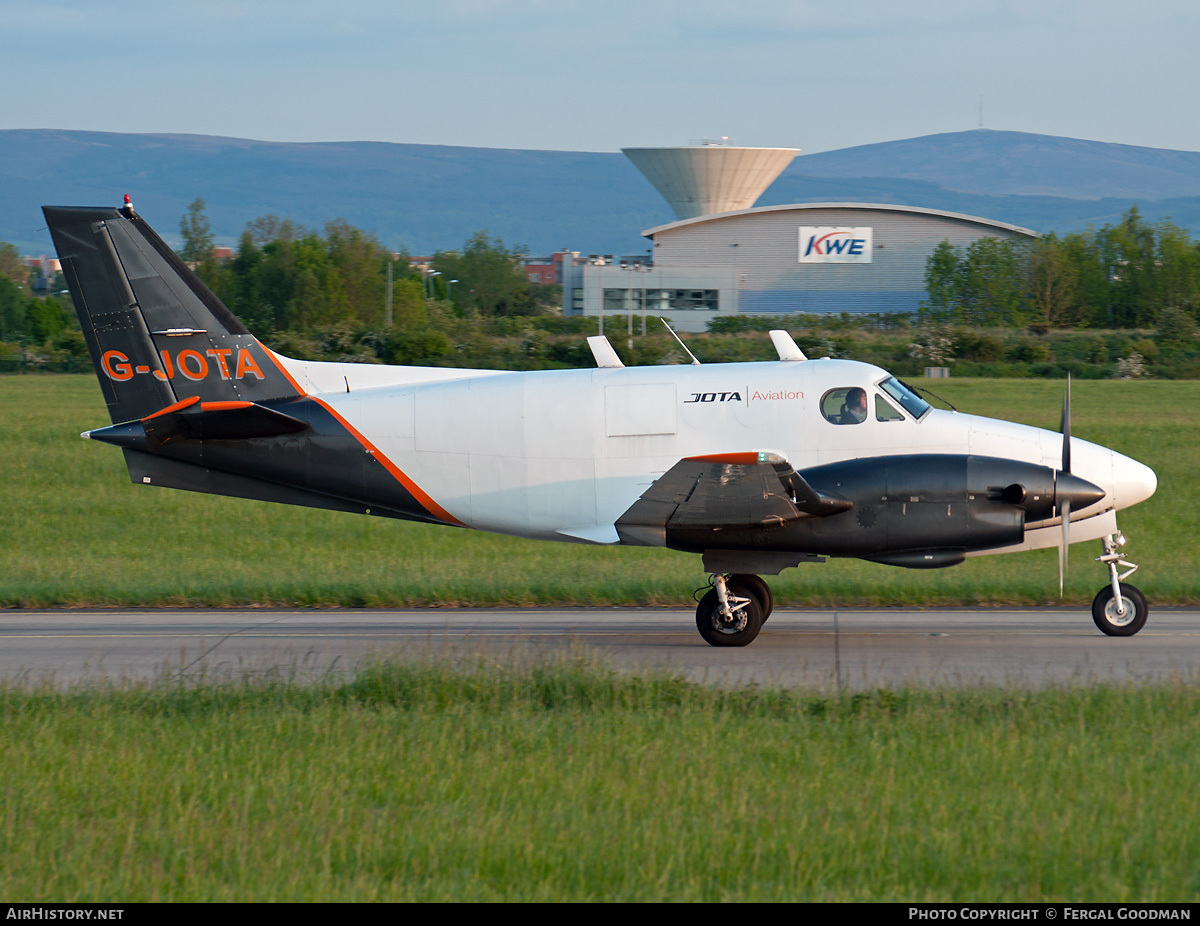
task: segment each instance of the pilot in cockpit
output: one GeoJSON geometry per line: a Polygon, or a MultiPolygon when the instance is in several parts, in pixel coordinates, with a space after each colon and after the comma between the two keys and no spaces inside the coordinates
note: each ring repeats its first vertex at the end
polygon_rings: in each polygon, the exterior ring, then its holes
{"type": "Polygon", "coordinates": [[[848,391],[839,415],[839,424],[855,424],[863,422],[867,415],[867,397],[865,391],[861,388],[855,387],[848,391]]]}

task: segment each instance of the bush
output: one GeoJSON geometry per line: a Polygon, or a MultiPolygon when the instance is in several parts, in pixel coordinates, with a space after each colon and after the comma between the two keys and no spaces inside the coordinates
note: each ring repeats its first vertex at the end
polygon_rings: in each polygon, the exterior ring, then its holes
{"type": "Polygon", "coordinates": [[[1033,338],[1023,337],[1009,347],[1007,360],[1023,363],[1034,363],[1048,361],[1051,356],[1049,346],[1042,340],[1033,338]]]}
{"type": "Polygon", "coordinates": [[[1187,311],[1178,307],[1169,307],[1159,314],[1156,330],[1156,338],[1161,343],[1169,342],[1181,346],[1189,346],[1200,336],[1200,332],[1195,321],[1187,311]]]}
{"type": "Polygon", "coordinates": [[[1142,356],[1146,362],[1151,363],[1155,362],[1159,356],[1159,346],[1155,341],[1149,338],[1139,338],[1132,341],[1132,350],[1136,352],[1142,356]]]}
{"type": "Polygon", "coordinates": [[[956,346],[956,355],[963,360],[972,360],[984,362],[993,362],[1003,360],[1005,353],[1005,344],[1002,338],[993,333],[979,331],[971,329],[954,329],[953,335],[956,346]]]}

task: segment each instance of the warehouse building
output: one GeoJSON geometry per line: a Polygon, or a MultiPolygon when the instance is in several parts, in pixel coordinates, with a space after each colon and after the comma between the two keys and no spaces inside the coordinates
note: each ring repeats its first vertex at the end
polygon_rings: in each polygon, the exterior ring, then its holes
{"type": "Polygon", "coordinates": [[[642,315],[666,318],[681,331],[703,331],[712,318],[742,314],[915,312],[926,297],[925,274],[927,259],[942,240],[961,248],[983,237],[1034,238],[1032,230],[982,218],[908,206],[854,203],[810,203],[749,208],[795,155],[796,149],[740,149],[712,146],[675,149],[625,149],[635,164],[651,160],[655,172],[644,171],[681,219],[643,232],[654,244],[648,261],[590,261],[571,268],[564,280],[564,313],[589,316],[642,315]],[[702,208],[717,208],[723,211],[704,214],[702,208]],[[723,196],[722,187],[737,195],[723,196]]]}

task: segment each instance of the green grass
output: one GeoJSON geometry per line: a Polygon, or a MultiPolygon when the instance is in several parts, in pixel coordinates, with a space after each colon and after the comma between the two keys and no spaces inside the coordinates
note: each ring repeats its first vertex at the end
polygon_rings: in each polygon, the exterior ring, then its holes
{"type": "Polygon", "coordinates": [[[587,663],[528,667],[376,665],[349,682],[302,686],[282,681],[184,687],[171,684],[87,692],[0,690],[4,735],[0,742],[0,896],[67,901],[569,900],[1200,901],[1199,687],[1194,684],[1030,692],[987,690],[878,692],[827,697],[768,690],[719,691],[664,677],[624,678],[587,663]]]}
{"type": "MultiPolygon", "coordinates": [[[[0,559],[0,607],[190,605],[385,606],[468,605],[686,605],[705,579],[699,557],[663,550],[540,543],[475,532],[131,485],[118,449],[78,439],[79,431],[108,423],[98,387],[92,376],[0,376],[0,533],[7,547],[0,559]]],[[[1132,559],[1143,566],[1135,580],[1153,603],[1200,603],[1200,499],[1196,491],[1196,462],[1200,457],[1200,432],[1191,421],[1200,396],[1200,382],[1076,382],[1073,392],[1073,434],[1128,454],[1154,467],[1161,481],[1156,497],[1120,515],[1132,559]]],[[[1057,601],[1057,553],[1048,551],[971,560],[950,570],[912,571],[849,560],[791,569],[771,581],[778,603],[799,605],[1030,604],[1057,601]]],[[[1063,385],[1039,380],[950,380],[934,387],[962,410],[1057,428],[1063,385]]],[[[1094,561],[1098,543],[1074,546],[1065,601],[1084,606],[1105,578],[1094,561]]]]}

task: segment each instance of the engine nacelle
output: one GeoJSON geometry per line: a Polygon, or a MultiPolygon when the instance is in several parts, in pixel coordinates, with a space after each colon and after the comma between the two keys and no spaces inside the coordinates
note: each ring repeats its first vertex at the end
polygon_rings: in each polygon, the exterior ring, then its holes
{"type": "Polygon", "coordinates": [[[1049,467],[1001,458],[945,454],[918,454],[858,459],[810,468],[801,474],[817,491],[839,495],[855,502],[851,511],[802,525],[832,554],[866,555],[919,550],[974,550],[1005,546],[1021,542],[1025,523],[1053,516],[1055,471],[1049,467]]]}
{"type": "Polygon", "coordinates": [[[1026,524],[1045,520],[1056,515],[1056,491],[1069,494],[1075,511],[1103,497],[1103,491],[1087,482],[1045,466],[1010,459],[960,454],[911,454],[848,460],[805,469],[797,474],[819,493],[852,501],[852,507],[840,513],[791,521],[771,530],[667,531],[667,546],[701,553],[704,549],[788,551],[863,558],[911,568],[936,568],[961,562],[965,552],[1008,546],[1022,542],[1026,524]]]}

